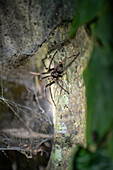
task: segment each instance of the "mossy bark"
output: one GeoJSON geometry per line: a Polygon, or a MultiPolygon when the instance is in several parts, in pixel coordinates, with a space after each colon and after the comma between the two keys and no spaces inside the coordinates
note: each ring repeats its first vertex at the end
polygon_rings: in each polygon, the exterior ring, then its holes
{"type": "MultiPolygon", "coordinates": [[[[53,121],[54,123],[54,141],[52,155],[47,169],[65,169],[68,167],[70,154],[76,144],[85,145],[85,107],[86,102],[85,97],[85,89],[82,77],[82,72],[88,61],[90,51],[91,53],[92,42],[88,36],[84,28],[79,29],[74,39],[69,39],[68,36],[71,26],[71,21],[73,17],[74,7],[74,1],[65,1],[65,5],[61,0],[55,2],[52,0],[44,3],[41,1],[21,1],[19,0],[15,1],[0,1],[1,25],[0,24],[1,33],[1,37],[0,41],[1,45],[0,69],[1,88],[0,97],[0,103],[1,101],[0,110],[1,115],[0,120],[2,123],[0,128],[0,132],[3,138],[1,138],[1,150],[9,149],[18,150],[25,154],[30,151],[31,154],[35,163],[34,169],[38,168],[42,168],[42,163],[40,166],[40,162],[36,165],[37,160],[35,155],[39,154],[40,158],[44,153],[48,161],[51,146],[53,131],[53,121]],[[42,62],[43,58],[47,57],[45,61],[48,66],[51,58],[54,55],[55,51],[58,51],[53,61],[52,66],[53,67],[67,57],[74,55],[80,52],[80,55],[71,64],[71,58],[64,63],[64,65],[70,63],[70,66],[65,70],[64,75],[59,82],[70,93],[69,95],[60,88],[56,84],[52,85],[52,89],[53,97],[57,107],[48,103],[45,98],[43,85],[42,87],[39,77],[30,74],[31,71],[38,72],[46,71],[42,62]],[[26,132],[29,129],[37,133],[37,136],[32,136],[33,140],[26,132]],[[40,133],[46,135],[43,137],[38,137],[40,133]],[[11,142],[7,142],[9,138],[11,142]],[[14,144],[14,140],[18,142],[14,144]],[[17,135],[15,140],[14,136],[17,135]],[[24,136],[26,140],[23,140],[24,136]]],[[[48,89],[47,94],[50,101],[51,101],[50,92],[48,89]]],[[[43,82],[47,84],[50,80],[45,79],[43,82]]]]}

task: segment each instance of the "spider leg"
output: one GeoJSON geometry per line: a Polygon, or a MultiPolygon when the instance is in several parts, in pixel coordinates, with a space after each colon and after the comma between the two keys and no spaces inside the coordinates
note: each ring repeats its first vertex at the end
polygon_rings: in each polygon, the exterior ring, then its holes
{"type": "Polygon", "coordinates": [[[40,81],[41,84],[44,88],[45,86],[45,85],[41,79],[40,81]]]}
{"type": "Polygon", "coordinates": [[[51,75],[47,75],[49,76],[45,76],[39,79],[41,80],[51,77],[51,75]]]}
{"type": "Polygon", "coordinates": [[[55,56],[58,51],[59,50],[57,50],[52,57],[50,61],[49,68],[48,66],[48,71],[49,71],[53,60],[55,56]]]}
{"type": "Polygon", "coordinates": [[[79,51],[76,55],[71,55],[73,56],[68,57],[61,61],[63,62],[59,63],[61,64],[66,61],[66,60],[70,58],[75,57],[74,60],[77,58],[80,53],[79,51]]]}
{"type": "MultiPolygon", "coordinates": [[[[46,89],[49,85],[49,87],[56,82],[53,81],[44,86],[44,90],[45,98],[50,104],[52,103],[48,100],[47,96],[46,89]]],[[[51,96],[51,91],[50,94],[51,96]]]]}
{"type": "Polygon", "coordinates": [[[48,69],[47,67],[44,61],[45,61],[46,58],[47,60],[47,54],[46,56],[43,60],[42,58],[42,62],[44,66],[48,73],[48,71],[49,71],[53,60],[55,56],[58,51],[59,50],[57,50],[52,57],[50,61],[50,63],[48,69]]]}
{"type": "Polygon", "coordinates": [[[42,62],[46,70],[48,70],[47,66],[45,64],[44,60],[47,59],[47,54],[46,56],[43,60],[42,58],[42,62]]]}
{"type": "Polygon", "coordinates": [[[30,74],[36,75],[49,74],[48,70],[47,72],[38,73],[34,72],[30,72],[30,74]]]}
{"type": "MultiPolygon", "coordinates": [[[[66,58],[56,65],[54,69],[58,69],[56,68],[60,66],[58,65],[60,65],[64,62],[70,58],[75,57],[72,61],[72,62],[67,65],[67,67],[66,68],[71,65],[71,64],[78,56],[80,53],[79,51],[76,55],[72,55],[72,56],[66,58]]],[[[64,68],[63,70],[65,70],[64,68]]]]}
{"type": "Polygon", "coordinates": [[[49,71],[39,73],[33,72],[28,72],[31,74],[36,75],[49,74],[50,72],[51,71],[55,69],[53,68],[51,69],[49,69],[49,71]]]}
{"type": "Polygon", "coordinates": [[[44,92],[45,98],[50,104],[52,103],[48,100],[47,96],[46,91],[46,88],[48,87],[44,86],[44,92]]]}
{"type": "Polygon", "coordinates": [[[53,102],[55,107],[56,107],[55,101],[54,101],[52,93],[51,86],[49,86],[49,87],[51,98],[53,102]]]}
{"type": "Polygon", "coordinates": [[[54,81],[61,87],[59,88],[63,89],[68,95],[69,93],[58,81],[54,79],[54,81]]]}

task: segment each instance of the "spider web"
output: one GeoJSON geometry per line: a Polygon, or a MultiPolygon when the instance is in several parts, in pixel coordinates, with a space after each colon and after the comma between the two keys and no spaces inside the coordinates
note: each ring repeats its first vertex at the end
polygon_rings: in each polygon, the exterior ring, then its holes
{"type": "MultiPolygon", "coordinates": [[[[25,88],[24,86],[15,84],[16,83],[5,82],[4,80],[4,84],[2,79],[1,77],[0,84],[0,135],[0,150],[16,150],[20,151],[30,158],[33,154],[38,152],[38,149],[41,144],[46,141],[53,139],[53,123],[46,110],[42,105],[43,102],[45,103],[45,101],[42,101],[44,99],[40,99],[38,95],[31,90],[25,88]]],[[[50,109],[47,110],[50,111],[50,109]]]]}

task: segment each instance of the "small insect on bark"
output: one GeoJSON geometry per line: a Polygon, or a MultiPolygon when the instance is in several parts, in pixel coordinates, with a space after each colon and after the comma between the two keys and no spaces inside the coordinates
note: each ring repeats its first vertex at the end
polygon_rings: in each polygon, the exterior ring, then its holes
{"type": "Polygon", "coordinates": [[[47,71],[39,73],[31,72],[29,73],[35,75],[39,75],[43,77],[40,77],[40,81],[43,87],[44,87],[45,99],[50,103],[52,103],[48,100],[46,90],[48,86],[49,89],[50,95],[53,102],[55,106],[56,106],[56,105],[53,98],[51,87],[51,85],[55,84],[55,83],[63,90],[68,94],[70,93],[61,85],[59,81],[60,79],[61,78],[62,78],[64,74],[63,74],[66,69],[73,63],[75,59],[79,56],[80,52],[79,52],[76,54],[71,56],[64,59],[53,67],[51,69],[52,62],[55,56],[58,51],[58,49],[51,58],[50,62],[48,67],[46,66],[44,60],[47,58],[42,59],[42,62],[44,66],[47,71]],[[66,60],[71,59],[69,58],[73,58],[73,60],[64,67],[63,65],[66,60]],[[42,80],[45,79],[49,80],[49,83],[45,84],[44,84],[42,80]]]}

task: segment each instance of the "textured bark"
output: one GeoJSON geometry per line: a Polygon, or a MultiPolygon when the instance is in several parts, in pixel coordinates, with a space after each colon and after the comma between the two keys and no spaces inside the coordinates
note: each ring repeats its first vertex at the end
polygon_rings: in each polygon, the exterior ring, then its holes
{"type": "Polygon", "coordinates": [[[73,13],[73,8],[74,0],[70,1],[66,0],[67,1],[60,0],[56,1],[52,0],[48,1],[48,0],[44,1],[38,0],[30,0],[26,1],[18,0],[12,1],[6,0],[8,1],[1,0],[0,3],[0,57],[0,66],[17,67],[15,66],[22,65],[24,61],[33,55],[40,47],[47,38],[52,30],[64,20],[68,20],[72,19],[73,13]]]}
{"type": "MultiPolygon", "coordinates": [[[[82,77],[82,72],[87,63],[89,54],[91,50],[91,42],[83,27],[78,31],[75,38],[69,41],[68,34],[71,27],[71,20],[73,19],[74,7],[74,0],[69,1],[57,0],[58,1],[50,0],[33,0],[25,1],[21,0],[9,1],[0,0],[0,7],[0,52],[0,99],[0,147],[2,151],[7,150],[6,154],[8,158],[14,160],[10,166],[17,166],[19,170],[24,169],[42,169],[43,165],[46,166],[49,158],[53,140],[53,123],[54,121],[55,135],[55,140],[52,155],[47,169],[66,169],[69,163],[68,160],[70,152],[77,143],[84,145],[85,143],[85,89],[82,77]],[[42,58],[46,58],[45,63],[48,65],[52,57],[57,49],[58,51],[52,64],[53,67],[65,58],[76,54],[80,51],[80,54],[76,60],[67,68],[63,77],[60,82],[70,93],[70,95],[68,95],[55,84],[52,88],[54,98],[57,108],[53,106],[46,101],[43,88],[38,77],[30,74],[31,71],[37,72],[41,72],[45,71],[44,65],[42,63],[42,58]],[[25,155],[32,158],[29,164],[27,164],[26,157],[16,151],[22,152],[25,155]],[[54,150],[58,151],[59,157],[55,157],[54,150]],[[16,150],[15,153],[10,153],[9,150],[16,150]],[[19,165],[21,161],[24,162],[20,165],[19,165]],[[68,156],[65,158],[65,153],[68,156]]],[[[51,99],[49,90],[47,90],[47,94],[50,101],[51,99]]],[[[51,80],[43,80],[44,84],[46,84],[51,80]]],[[[65,62],[68,64],[71,60],[65,62]]]]}

